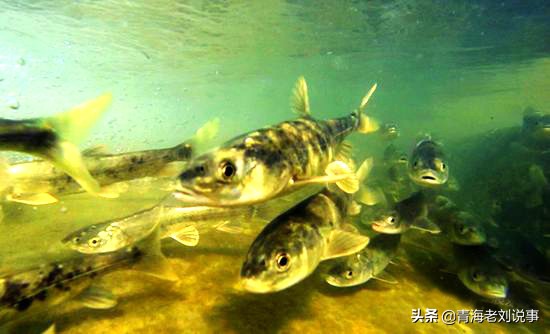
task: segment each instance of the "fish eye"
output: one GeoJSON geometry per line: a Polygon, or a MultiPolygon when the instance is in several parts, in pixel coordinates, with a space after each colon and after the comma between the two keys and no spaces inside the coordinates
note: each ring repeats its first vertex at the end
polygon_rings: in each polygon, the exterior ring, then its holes
{"type": "Polygon", "coordinates": [[[389,224],[394,224],[397,220],[397,218],[393,215],[391,215],[386,218],[386,222],[389,224]]]}
{"type": "Polygon", "coordinates": [[[413,167],[416,168],[417,168],[419,164],[418,161],[419,160],[415,160],[413,164],[413,167]]]}
{"type": "Polygon", "coordinates": [[[223,161],[220,166],[220,170],[221,174],[224,179],[228,179],[232,178],[235,174],[236,172],[236,168],[233,163],[232,163],[229,161],[223,161]]]}
{"type": "Polygon", "coordinates": [[[474,271],[472,274],[472,278],[475,282],[479,282],[485,279],[483,278],[485,277],[483,273],[479,271],[474,271]]]}
{"type": "Polygon", "coordinates": [[[278,254],[277,253],[276,260],[277,269],[282,272],[283,271],[287,271],[290,266],[290,257],[287,253],[283,252],[278,254]]]}
{"type": "Polygon", "coordinates": [[[91,247],[98,247],[100,244],[100,240],[101,242],[100,238],[96,237],[93,238],[88,241],[88,245],[91,247]]]}
{"type": "Polygon", "coordinates": [[[73,239],[73,243],[79,243],[81,240],[81,238],[79,237],[74,237],[73,239]]]}
{"type": "Polygon", "coordinates": [[[459,224],[458,226],[458,230],[460,234],[462,234],[466,233],[467,229],[465,225],[463,224],[459,224]]]}
{"type": "Polygon", "coordinates": [[[351,270],[347,270],[345,273],[345,278],[347,279],[351,279],[353,276],[353,271],[351,270]]]}

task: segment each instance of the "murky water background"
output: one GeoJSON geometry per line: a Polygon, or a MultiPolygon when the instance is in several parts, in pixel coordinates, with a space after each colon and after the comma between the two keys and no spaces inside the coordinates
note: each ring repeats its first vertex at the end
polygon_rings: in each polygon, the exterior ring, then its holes
{"type": "MultiPolygon", "coordinates": [[[[389,1],[0,1],[0,116],[22,118],[56,113],[107,90],[114,94],[113,106],[84,145],[107,144],[114,152],[172,146],[190,137],[198,127],[216,116],[223,121],[219,141],[246,131],[293,117],[289,107],[290,92],[295,79],[302,74],[308,79],[313,114],[321,119],[343,115],[355,108],[368,87],[376,82],[380,85],[367,111],[382,121],[395,121],[403,131],[397,142],[408,150],[418,133],[430,133],[444,142],[451,152],[465,139],[501,128],[520,125],[523,108],[529,105],[547,111],[550,104],[550,7],[545,1],[517,1],[444,2],[395,0],[389,1]],[[14,100],[20,105],[17,109],[10,108],[14,100]]],[[[197,249],[184,248],[172,242],[165,242],[165,252],[177,269],[182,282],[175,286],[164,285],[132,273],[114,273],[106,279],[121,299],[115,311],[96,311],[65,307],[53,318],[61,332],[297,332],[426,332],[434,330],[453,332],[543,332],[545,320],[531,326],[410,324],[411,308],[474,309],[477,299],[451,277],[432,268],[431,261],[417,254],[416,261],[426,265],[426,274],[405,264],[389,270],[401,281],[396,287],[374,282],[343,292],[328,288],[317,275],[287,291],[271,296],[238,295],[232,288],[251,237],[237,237],[224,234],[206,236],[197,249]]],[[[152,185],[137,184],[121,200],[97,201],[86,195],[73,196],[48,207],[35,208],[12,204],[4,208],[8,218],[1,228],[1,264],[5,270],[61,253],[58,240],[73,229],[105,219],[124,215],[154,204],[164,195],[152,185]]],[[[370,155],[380,154],[380,141],[355,137],[356,151],[370,155]]],[[[400,252],[416,254],[413,247],[404,247],[400,252]]],[[[485,168],[463,163],[464,168],[485,168]]],[[[464,162],[465,156],[450,156],[464,162]]]]}

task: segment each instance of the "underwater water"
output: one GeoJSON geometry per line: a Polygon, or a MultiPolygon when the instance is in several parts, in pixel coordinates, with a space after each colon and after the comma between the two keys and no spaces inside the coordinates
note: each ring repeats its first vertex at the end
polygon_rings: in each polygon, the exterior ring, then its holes
{"type": "MultiPolygon", "coordinates": [[[[550,4],[545,1],[307,1],[83,1],[0,1],[0,118],[19,119],[48,116],[67,109],[104,92],[112,92],[113,105],[79,147],[104,145],[113,153],[170,147],[189,139],[204,123],[219,117],[220,128],[212,147],[238,135],[296,117],[289,106],[292,87],[300,74],[307,78],[312,115],[319,119],[343,117],[355,109],[373,83],[379,84],[365,112],[382,123],[397,123],[400,135],[392,143],[408,154],[421,134],[429,134],[442,144],[457,189],[443,193],[464,209],[482,217],[487,230],[501,240],[521,234],[544,259],[534,265],[548,269],[550,217],[550,146],[522,149],[520,134],[526,107],[550,113],[550,4]]],[[[69,300],[15,323],[14,333],[42,332],[53,322],[60,333],[270,333],[317,332],[388,333],[436,332],[462,333],[548,333],[549,295],[548,281],[511,279],[510,297],[496,303],[471,292],[441,263],[452,257],[449,243],[439,236],[412,230],[403,235],[396,263],[387,268],[398,284],[371,281],[353,288],[335,288],[325,283],[321,269],[289,289],[271,294],[249,294],[235,288],[249,246],[264,226],[258,224],[252,233],[228,233],[214,230],[201,234],[198,246],[189,248],[172,240],[163,240],[162,249],[178,278],[177,283],[160,281],[135,271],[119,270],[97,278],[119,298],[116,308],[96,311],[69,300]],[[411,323],[413,308],[447,310],[538,309],[539,320],[525,323],[411,323]]],[[[2,201],[3,220],[0,227],[0,275],[77,255],[60,242],[69,232],[103,221],[123,217],[158,204],[169,192],[163,181],[144,179],[130,182],[128,190],[115,199],[96,198],[85,193],[61,197],[57,203],[42,206],[2,201]]],[[[379,135],[351,135],[355,160],[373,157],[376,167],[389,143],[379,135]]],[[[2,158],[12,162],[29,156],[2,152],[2,158]]],[[[534,259],[526,250],[514,250],[514,257],[534,259]]],[[[372,181],[384,189],[387,181],[375,174],[372,181]]]]}

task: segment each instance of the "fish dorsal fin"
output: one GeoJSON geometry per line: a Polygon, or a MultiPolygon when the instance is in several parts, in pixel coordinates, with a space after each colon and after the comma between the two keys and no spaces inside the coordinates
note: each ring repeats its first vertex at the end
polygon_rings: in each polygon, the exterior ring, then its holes
{"type": "Polygon", "coordinates": [[[209,149],[214,145],[214,140],[219,132],[220,124],[220,118],[215,118],[210,120],[197,130],[194,135],[190,141],[191,145],[192,155],[196,156],[203,153],[209,149]]]}
{"type": "Polygon", "coordinates": [[[429,219],[426,217],[422,217],[420,218],[415,220],[411,227],[412,228],[427,232],[434,234],[438,234],[441,233],[441,230],[438,225],[437,225],[429,219]]]}
{"type": "Polygon", "coordinates": [[[228,220],[215,225],[215,229],[218,231],[231,234],[244,234],[245,230],[241,227],[237,226],[231,226],[232,221],[228,220]]]}
{"type": "Polygon", "coordinates": [[[370,239],[366,236],[359,234],[345,231],[338,229],[334,229],[330,234],[328,238],[328,243],[324,253],[322,257],[323,260],[345,256],[350,255],[356,253],[360,251],[368,245],[370,239]]]}
{"type": "Polygon", "coordinates": [[[97,309],[109,309],[115,307],[117,304],[117,297],[110,291],[101,287],[94,285],[92,285],[85,290],[78,296],[76,300],[84,306],[88,308],[97,309]]]}
{"type": "Polygon", "coordinates": [[[100,144],[101,145],[96,145],[83,150],[82,153],[83,156],[103,156],[108,155],[110,154],[106,145],[100,144]]]}
{"type": "Polygon", "coordinates": [[[393,275],[383,271],[372,277],[374,279],[381,281],[385,283],[392,284],[398,284],[398,282],[393,275]]]}
{"type": "Polygon", "coordinates": [[[176,241],[186,246],[193,247],[198,245],[200,237],[199,232],[195,226],[191,225],[185,227],[177,232],[170,234],[170,237],[176,241]]]}
{"type": "Polygon", "coordinates": [[[338,149],[334,160],[342,161],[346,163],[351,169],[355,169],[355,162],[353,161],[352,154],[353,148],[351,142],[347,141],[343,141],[338,147],[338,149]]]}
{"type": "Polygon", "coordinates": [[[310,107],[309,103],[308,90],[305,78],[302,76],[300,76],[297,81],[294,88],[293,92],[292,101],[292,110],[296,113],[301,117],[311,117],[310,107]]]}
{"type": "Polygon", "coordinates": [[[308,206],[312,212],[314,214],[319,217],[323,217],[334,223],[339,224],[341,219],[340,220],[340,215],[338,209],[335,204],[330,198],[323,194],[319,194],[312,199],[312,205],[308,206]]]}

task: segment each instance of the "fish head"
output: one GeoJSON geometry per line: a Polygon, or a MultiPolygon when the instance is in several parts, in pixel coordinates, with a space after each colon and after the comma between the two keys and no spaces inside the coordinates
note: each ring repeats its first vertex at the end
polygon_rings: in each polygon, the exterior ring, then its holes
{"type": "Polygon", "coordinates": [[[312,257],[304,239],[294,237],[289,231],[272,231],[268,234],[265,229],[254,242],[250,248],[245,261],[241,269],[240,278],[240,286],[246,291],[256,293],[267,293],[279,291],[289,287],[297,283],[306,277],[311,273],[309,262],[312,257]]]}
{"type": "Polygon", "coordinates": [[[230,146],[226,148],[221,148],[196,158],[188,164],[178,177],[178,184],[176,188],[175,197],[184,202],[198,205],[221,206],[241,205],[255,203],[270,198],[280,191],[290,180],[290,176],[280,169],[270,167],[259,160],[249,157],[244,150],[230,146]]]}
{"type": "Polygon", "coordinates": [[[442,157],[425,157],[418,155],[413,157],[409,163],[409,176],[414,182],[422,186],[432,187],[441,185],[447,182],[449,175],[448,165],[443,159],[442,157]]]}
{"type": "Polygon", "coordinates": [[[379,233],[392,234],[397,234],[401,233],[403,229],[402,220],[400,215],[398,211],[394,210],[388,210],[381,214],[375,219],[373,221],[371,226],[373,230],[379,233]]]}
{"type": "Polygon", "coordinates": [[[399,131],[397,125],[393,123],[387,123],[381,126],[381,135],[387,139],[394,139],[398,137],[399,135],[399,131]]]}
{"type": "Polygon", "coordinates": [[[369,280],[372,276],[372,270],[369,261],[365,261],[364,257],[360,254],[354,254],[345,258],[332,261],[326,273],[325,281],[329,284],[335,287],[349,287],[359,285],[369,280]]]}
{"type": "Polygon", "coordinates": [[[524,112],[522,128],[522,134],[534,140],[539,141],[550,142],[550,114],[545,114],[532,108],[527,108],[524,112]]]}
{"type": "Polygon", "coordinates": [[[126,234],[123,230],[113,223],[106,223],[93,225],[80,229],[69,234],[64,238],[62,239],[62,243],[66,246],[81,253],[88,254],[93,254],[110,252],[118,250],[132,243],[131,242],[126,234]]]}
{"type": "Polygon", "coordinates": [[[467,212],[462,211],[457,214],[457,219],[453,221],[453,241],[461,245],[480,245],[485,243],[487,239],[487,235],[484,228],[476,217],[471,214],[467,212]]]}
{"type": "Polygon", "coordinates": [[[506,298],[508,295],[509,286],[505,274],[499,270],[494,270],[491,266],[473,265],[461,269],[458,273],[459,278],[466,287],[471,291],[481,296],[489,298],[506,298]]]}

